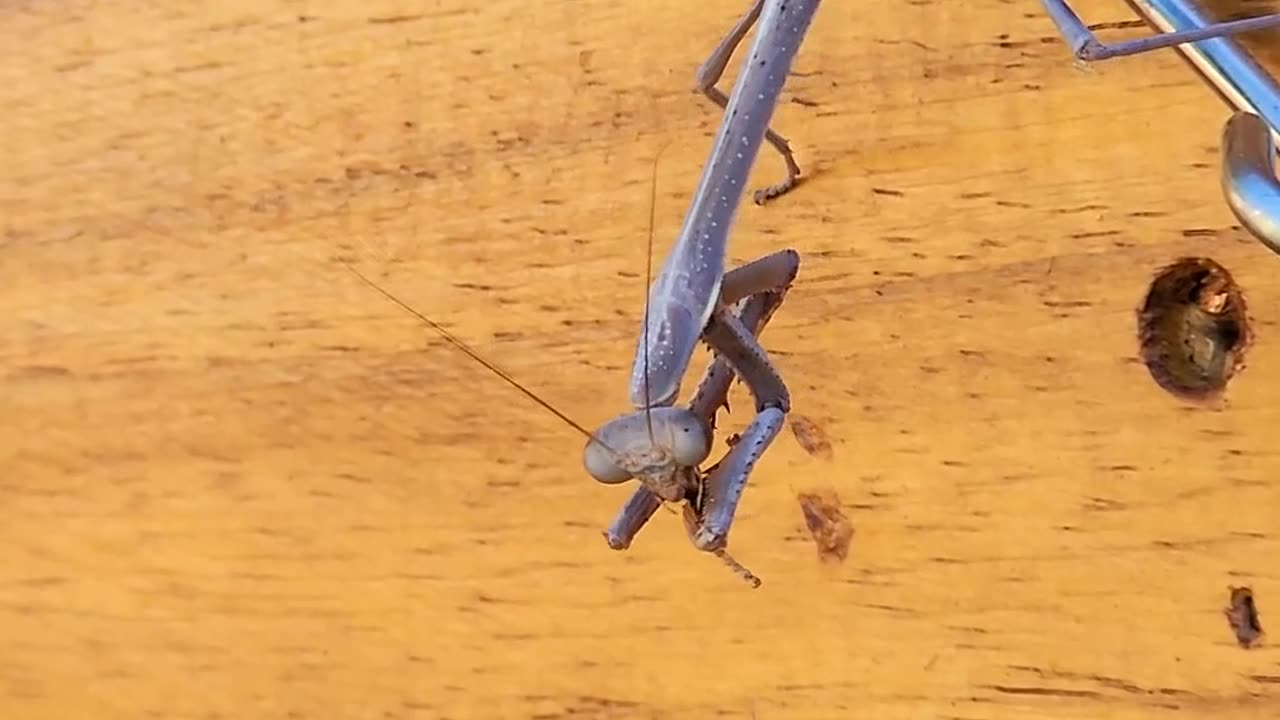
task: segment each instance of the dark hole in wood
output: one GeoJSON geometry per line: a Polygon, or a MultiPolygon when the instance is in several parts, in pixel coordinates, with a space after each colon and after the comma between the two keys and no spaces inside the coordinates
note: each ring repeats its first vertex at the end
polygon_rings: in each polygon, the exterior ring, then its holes
{"type": "Polygon", "coordinates": [[[1263,636],[1263,632],[1260,622],[1255,601],[1251,589],[1247,587],[1231,587],[1229,605],[1224,611],[1238,644],[1243,648],[1251,648],[1258,644],[1263,636]]]}
{"type": "Polygon", "coordinates": [[[1153,280],[1138,315],[1138,325],[1141,357],[1152,377],[1161,388],[1182,399],[1199,401],[1212,399],[1220,395],[1228,383],[1244,366],[1244,356],[1251,339],[1244,296],[1228,271],[1208,258],[1183,258],[1162,269],[1153,280]]]}

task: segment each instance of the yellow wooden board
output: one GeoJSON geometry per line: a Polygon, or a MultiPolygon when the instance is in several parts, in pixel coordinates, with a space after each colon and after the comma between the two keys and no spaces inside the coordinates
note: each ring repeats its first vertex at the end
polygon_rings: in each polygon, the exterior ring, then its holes
{"type": "MultiPolygon", "coordinates": [[[[790,245],[803,255],[799,280],[763,337],[790,385],[795,408],[831,440],[831,458],[809,456],[788,431],[756,469],[730,547],[765,583],[754,592],[687,541],[677,514],[660,513],[625,554],[608,550],[600,534],[631,489],[595,485],[580,468],[582,438],[345,272],[344,258],[450,329],[587,427],[627,409],[626,382],[642,300],[650,183],[658,150],[655,255],[662,255],[678,228],[719,115],[691,91],[693,70],[747,4],[736,0],[179,3],[18,2],[0,3],[0,231],[0,418],[0,716],[7,718],[966,718],[1275,718],[1280,711],[1280,649],[1238,647],[1222,613],[1230,584],[1253,587],[1264,628],[1280,625],[1280,327],[1280,260],[1238,228],[1218,189],[1218,140],[1228,110],[1171,51],[1076,68],[1037,1],[825,3],[799,56],[775,125],[795,146],[809,180],[772,207],[743,206],[729,253],[735,263],[790,245]],[[1228,267],[1247,294],[1257,342],[1221,404],[1192,407],[1157,388],[1137,359],[1135,313],[1156,270],[1183,255],[1206,255],[1228,267]],[[820,563],[795,498],[821,488],[837,493],[856,532],[843,564],[820,563]]],[[[1121,1],[1077,2],[1089,22],[1132,21],[1121,1]]],[[[738,388],[725,432],[745,426],[750,402],[738,388]]],[[[775,181],[782,163],[766,149],[752,185],[775,181]]]]}

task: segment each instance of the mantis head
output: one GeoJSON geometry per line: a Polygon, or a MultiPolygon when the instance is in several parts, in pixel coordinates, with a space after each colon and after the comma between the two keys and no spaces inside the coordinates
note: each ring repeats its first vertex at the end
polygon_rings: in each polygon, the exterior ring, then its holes
{"type": "Polygon", "coordinates": [[[594,433],[584,448],[584,467],[593,478],[604,484],[618,484],[634,478],[639,480],[652,492],[665,501],[674,502],[684,499],[687,488],[684,478],[688,469],[697,467],[710,455],[713,432],[702,419],[688,409],[668,406],[648,409],[622,415],[610,421],[594,433]]]}

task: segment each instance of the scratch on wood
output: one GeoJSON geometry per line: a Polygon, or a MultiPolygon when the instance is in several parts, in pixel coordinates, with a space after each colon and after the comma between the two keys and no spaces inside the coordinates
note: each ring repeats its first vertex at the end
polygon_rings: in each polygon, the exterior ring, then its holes
{"type": "Polygon", "coordinates": [[[396,24],[408,22],[412,22],[423,19],[424,15],[398,15],[396,16],[390,16],[372,17],[368,18],[368,23],[373,24],[396,24]]]}
{"type": "Polygon", "coordinates": [[[1032,695],[1085,698],[1098,698],[1103,697],[1100,693],[1093,691],[1043,687],[1026,687],[998,685],[991,685],[986,687],[1002,694],[1017,695],[1032,695]]]}

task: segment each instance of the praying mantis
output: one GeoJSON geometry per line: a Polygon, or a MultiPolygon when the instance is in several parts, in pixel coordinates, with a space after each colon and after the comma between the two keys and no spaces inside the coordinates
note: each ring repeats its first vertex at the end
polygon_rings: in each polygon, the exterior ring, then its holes
{"type": "Polygon", "coordinates": [[[725,552],[730,527],[753,468],[781,430],[791,404],[787,387],[756,337],[784,298],[799,269],[799,255],[788,248],[725,273],[724,266],[727,242],[747,179],[761,144],[766,138],[783,156],[789,170],[786,180],[755,192],[758,205],[787,193],[796,185],[799,169],[785,140],[768,127],[793,59],[820,4],[819,0],[756,0],[697,71],[698,89],[725,111],[679,236],[651,288],[631,376],[630,397],[635,410],[611,420],[595,432],[584,450],[584,463],[591,477],[609,485],[636,479],[641,482],[605,534],[611,548],[623,550],[662,503],[684,501],[684,524],[694,546],[718,556],[755,587],[761,582],[725,552]],[[715,417],[735,373],[754,396],[756,415],[720,463],[704,475],[697,469],[710,453],[715,417]],[[688,407],[673,406],[692,354],[701,339],[716,353],[688,407]],[[714,86],[736,48],[755,22],[761,24],[731,94],[727,98],[714,86]]]}
{"type": "Polygon", "coordinates": [[[604,534],[611,548],[624,550],[663,502],[684,502],[684,524],[694,546],[717,556],[755,588],[762,581],[730,557],[725,548],[736,510],[753,468],[781,430],[791,404],[787,387],[756,337],[785,297],[799,269],[799,256],[793,249],[782,250],[726,272],[725,259],[728,240],[752,166],[765,139],[782,155],[787,167],[786,179],[754,193],[758,205],[784,195],[797,185],[800,171],[786,140],[770,129],[770,121],[794,59],[821,0],[755,0],[696,72],[696,89],[724,110],[722,120],[680,231],[648,294],[628,391],[634,410],[614,418],[592,433],[588,431],[516,382],[435,323],[347,266],[357,277],[428,325],[480,363],[587,436],[582,463],[597,482],[613,485],[638,479],[639,485],[604,534]],[[704,473],[699,467],[711,454],[716,412],[727,403],[727,392],[734,376],[742,380],[755,399],[756,415],[722,460],[704,473]],[[683,377],[700,340],[715,353],[687,407],[674,406],[683,377]],[[727,96],[715,87],[737,47],[756,23],[760,25],[731,93],[727,96]]]}

